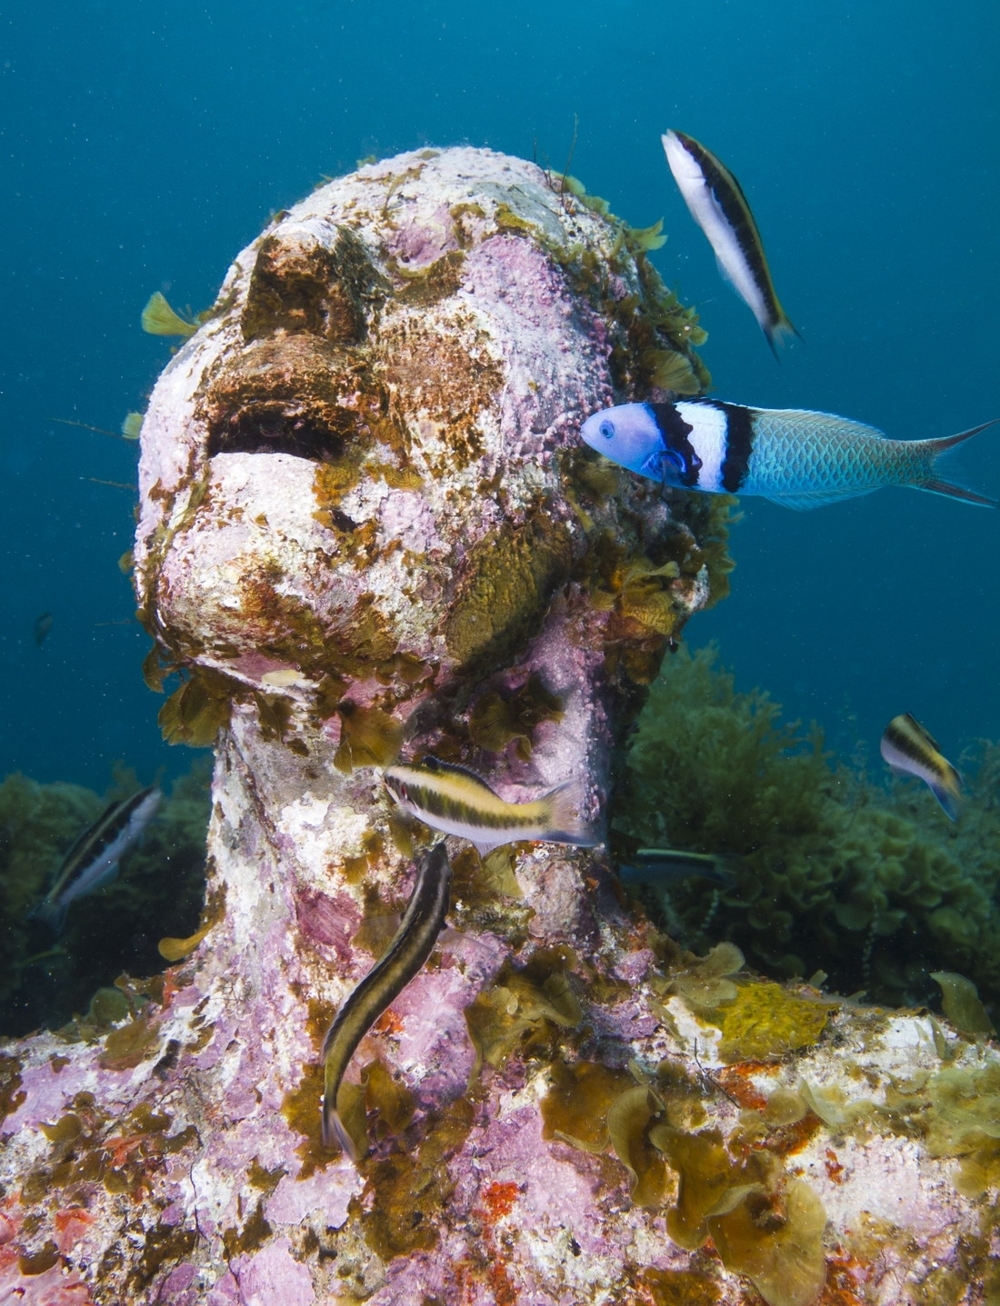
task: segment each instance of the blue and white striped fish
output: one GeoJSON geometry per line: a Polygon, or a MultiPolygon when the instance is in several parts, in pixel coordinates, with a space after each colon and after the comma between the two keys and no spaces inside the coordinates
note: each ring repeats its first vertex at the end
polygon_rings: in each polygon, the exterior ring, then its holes
{"type": "Polygon", "coordinates": [[[669,403],[629,403],[599,411],[585,421],[580,431],[584,442],[626,469],[669,486],[707,492],[762,496],[787,507],[803,510],[866,494],[891,485],[906,486],[994,508],[998,502],[942,478],[936,463],[947,452],[1000,419],[996,419],[956,435],[937,439],[895,441],[875,428],[834,415],[801,410],[757,409],[710,399],[669,403]]]}

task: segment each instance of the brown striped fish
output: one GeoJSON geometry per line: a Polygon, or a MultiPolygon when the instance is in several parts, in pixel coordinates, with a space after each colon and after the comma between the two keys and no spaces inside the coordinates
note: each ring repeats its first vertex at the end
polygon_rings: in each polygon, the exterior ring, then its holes
{"type": "Polygon", "coordinates": [[[575,812],[579,787],[571,781],[557,787],[531,803],[511,803],[501,799],[478,774],[467,768],[428,756],[418,764],[402,764],[386,768],[382,776],[390,794],[402,808],[436,830],[468,839],[483,855],[504,844],[521,840],[536,840],[590,847],[596,842],[585,830],[575,812]]]}
{"type": "Polygon", "coordinates": [[[956,820],[962,798],[960,773],[941,753],[936,742],[926,729],[910,714],[901,714],[892,719],[882,735],[880,746],[881,755],[894,773],[912,775],[924,781],[950,819],[956,820]]]}
{"type": "Polygon", "coordinates": [[[338,1144],[353,1161],[358,1159],[357,1149],[339,1114],[338,1095],[343,1076],[361,1040],[377,1019],[421,969],[432,951],[443,926],[448,908],[451,882],[451,869],[443,842],[429,851],[420,862],[416,884],[398,929],[387,950],[349,995],[327,1032],[322,1051],[324,1066],[324,1093],[322,1107],[322,1135],[324,1147],[331,1148],[338,1144]]]}

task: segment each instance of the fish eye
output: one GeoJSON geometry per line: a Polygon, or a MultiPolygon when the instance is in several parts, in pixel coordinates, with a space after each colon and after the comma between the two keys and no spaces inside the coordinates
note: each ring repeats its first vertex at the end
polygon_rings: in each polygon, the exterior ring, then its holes
{"type": "Polygon", "coordinates": [[[609,419],[604,419],[600,424],[599,429],[599,433],[605,438],[610,440],[614,437],[615,433],[614,423],[609,419]]]}

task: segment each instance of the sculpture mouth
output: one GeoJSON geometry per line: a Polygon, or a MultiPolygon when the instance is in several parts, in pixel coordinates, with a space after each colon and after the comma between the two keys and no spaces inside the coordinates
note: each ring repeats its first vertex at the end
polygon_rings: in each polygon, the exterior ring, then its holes
{"type": "Polygon", "coordinates": [[[283,334],[252,344],[228,360],[210,379],[203,400],[209,458],[220,453],[284,453],[319,462],[332,462],[343,458],[351,446],[370,442],[372,425],[385,407],[385,398],[370,375],[367,360],[335,348],[306,334],[283,334]]]}
{"type": "Polygon", "coordinates": [[[342,457],[348,444],[358,436],[358,415],[346,409],[339,414],[315,414],[278,403],[252,401],[220,415],[209,425],[207,453],[210,458],[220,453],[287,454],[315,461],[332,461],[342,457]]]}

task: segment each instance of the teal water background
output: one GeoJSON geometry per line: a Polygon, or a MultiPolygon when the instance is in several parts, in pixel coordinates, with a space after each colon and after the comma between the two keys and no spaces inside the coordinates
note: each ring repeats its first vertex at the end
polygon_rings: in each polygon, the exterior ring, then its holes
{"type": "MultiPolygon", "coordinates": [[[[132,620],[133,597],[115,562],[131,545],[133,495],[85,478],[131,482],[137,451],[106,436],[55,423],[58,417],[116,430],[128,409],[142,408],[170,345],[139,330],[140,308],[157,288],[176,306],[208,307],[231,260],[276,211],[361,159],[429,145],[481,144],[564,169],[577,128],[570,170],[637,227],[663,216],[669,243],[654,257],[668,284],[699,308],[710,338],[703,350],[719,397],[749,405],[821,408],[875,424],[893,436],[940,436],[1000,415],[1000,266],[997,102],[1000,10],[995,3],[766,2],[433,4],[290,0],[283,4],[109,1],[9,8],[0,20],[0,145],[3,335],[0,434],[5,619],[0,630],[0,764],[42,781],[75,780],[102,791],[118,758],[149,779],[160,765],[182,771],[190,757],[159,742],[156,699],[139,678],[148,639],[132,620]],[[779,293],[803,336],[776,366],[748,311],[718,279],[710,249],[688,216],[664,161],[658,137],[669,126],[694,134],[720,156],[742,181],[766,241],[779,293]],[[36,648],[32,626],[43,611],[54,614],[48,639],[36,648]]],[[[908,710],[925,722],[953,758],[976,736],[999,737],[1000,514],[909,491],[892,491],[803,515],[751,499],[731,544],[738,564],[730,600],[687,627],[693,645],[717,638],[743,689],[759,683],[796,715],[817,719],[846,756],[862,741],[872,753],[888,718],[908,710]]],[[[1000,429],[982,434],[961,457],[970,484],[1000,497],[1000,429]]]]}

